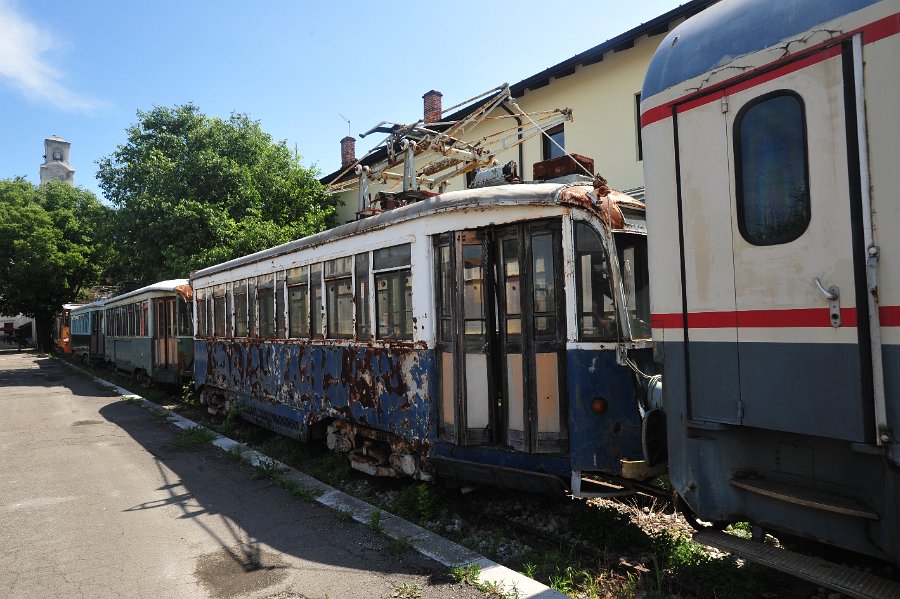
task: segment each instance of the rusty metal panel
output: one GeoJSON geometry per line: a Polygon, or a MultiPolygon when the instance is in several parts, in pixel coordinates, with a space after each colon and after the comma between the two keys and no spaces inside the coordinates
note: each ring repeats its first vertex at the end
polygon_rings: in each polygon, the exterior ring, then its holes
{"type": "Polygon", "coordinates": [[[301,438],[309,425],[327,418],[335,418],[397,435],[424,453],[436,434],[436,422],[432,403],[435,362],[434,352],[405,344],[388,347],[357,346],[342,344],[281,341],[267,342],[250,339],[221,339],[213,342],[197,340],[196,377],[242,407],[242,414],[248,419],[284,434],[301,438]]]}
{"type": "Polygon", "coordinates": [[[533,176],[534,180],[543,180],[556,178],[571,174],[594,174],[594,159],[577,154],[569,154],[567,155],[541,161],[533,164],[533,176]]]}

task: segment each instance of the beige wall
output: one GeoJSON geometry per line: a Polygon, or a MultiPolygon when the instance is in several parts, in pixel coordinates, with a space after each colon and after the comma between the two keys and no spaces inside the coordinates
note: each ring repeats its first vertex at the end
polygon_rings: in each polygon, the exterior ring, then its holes
{"type": "MultiPolygon", "coordinates": [[[[525,112],[567,108],[573,109],[573,122],[565,122],[565,150],[594,158],[595,170],[607,178],[613,188],[620,190],[643,186],[643,164],[638,158],[636,94],[640,92],[646,67],[664,35],[638,38],[633,48],[616,53],[607,52],[600,63],[578,68],[571,76],[551,80],[548,85],[526,93],[516,101],[525,112]]],[[[542,142],[539,136],[524,142],[524,162],[519,167],[520,176],[524,181],[533,179],[532,165],[541,160],[542,142]]],[[[346,204],[338,210],[339,222],[354,221],[358,203],[356,189],[338,194],[346,204]]],[[[486,121],[473,130],[465,139],[471,141],[514,125],[514,120],[486,121]]],[[[512,160],[519,162],[518,148],[510,148],[495,155],[500,165],[512,160]]],[[[370,183],[369,190],[372,195],[384,189],[401,190],[400,184],[386,186],[370,183]]],[[[464,188],[464,176],[450,180],[447,190],[458,190],[464,188]]],[[[502,109],[496,109],[492,116],[508,114],[502,109]]],[[[402,172],[402,167],[397,167],[394,172],[402,172]]],[[[463,93],[470,93],[480,90],[468,90],[463,93]]]]}

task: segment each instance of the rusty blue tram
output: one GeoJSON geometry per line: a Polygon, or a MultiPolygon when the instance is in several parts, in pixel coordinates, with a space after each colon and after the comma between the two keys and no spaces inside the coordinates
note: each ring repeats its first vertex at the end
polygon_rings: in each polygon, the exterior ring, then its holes
{"type": "Polygon", "coordinates": [[[665,442],[656,426],[651,343],[644,204],[606,187],[596,191],[589,182],[577,184],[518,184],[444,193],[194,273],[196,328],[194,374],[202,399],[213,410],[239,409],[243,418],[298,440],[325,439],[330,448],[349,454],[353,468],[376,475],[454,480],[547,491],[571,490],[581,496],[609,489],[592,485],[597,476],[646,479],[665,458],[665,442]]]}

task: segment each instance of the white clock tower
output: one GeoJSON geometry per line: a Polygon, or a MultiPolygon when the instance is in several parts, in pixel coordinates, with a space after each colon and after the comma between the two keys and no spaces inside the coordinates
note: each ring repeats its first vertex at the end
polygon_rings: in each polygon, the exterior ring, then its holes
{"type": "Polygon", "coordinates": [[[44,156],[44,162],[40,168],[40,179],[42,183],[51,180],[60,180],[74,186],[74,169],[69,162],[69,156],[71,143],[55,135],[44,140],[45,153],[44,156]]]}

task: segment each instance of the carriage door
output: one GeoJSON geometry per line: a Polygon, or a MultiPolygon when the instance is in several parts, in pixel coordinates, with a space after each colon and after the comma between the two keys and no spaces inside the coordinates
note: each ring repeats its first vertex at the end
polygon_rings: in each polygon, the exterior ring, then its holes
{"type": "Polygon", "coordinates": [[[556,221],[452,233],[438,241],[436,252],[439,321],[438,348],[441,371],[441,437],[462,444],[490,444],[510,447],[520,451],[560,453],[567,430],[564,376],[564,335],[559,329],[564,321],[561,278],[562,269],[560,224],[556,221]]]}
{"type": "Polygon", "coordinates": [[[175,298],[160,298],[154,300],[154,327],[155,331],[154,346],[154,363],[156,367],[161,369],[170,368],[177,364],[177,338],[175,334],[175,298]]]}
{"type": "Polygon", "coordinates": [[[728,147],[734,169],[732,240],[743,424],[751,426],[864,442],[875,426],[868,423],[865,406],[871,406],[871,374],[861,218],[862,214],[856,146],[851,47],[824,49],[799,69],[788,64],[781,76],[748,82],[736,90],[726,90],[728,147]],[[862,285],[861,306],[855,300],[862,285]],[[865,342],[860,345],[857,322],[865,342]]]}
{"type": "Polygon", "coordinates": [[[91,326],[90,355],[99,355],[104,353],[103,314],[103,310],[97,310],[90,313],[91,315],[91,326]]]}
{"type": "Polygon", "coordinates": [[[869,429],[862,399],[871,383],[866,349],[861,352],[856,322],[867,332],[867,305],[856,306],[856,291],[864,273],[854,271],[854,263],[862,265],[861,213],[857,167],[847,167],[859,158],[847,149],[848,129],[841,47],[836,46],[677,108],[685,285],[691,418],[703,421],[738,423],[755,427],[863,442],[869,429]]]}

